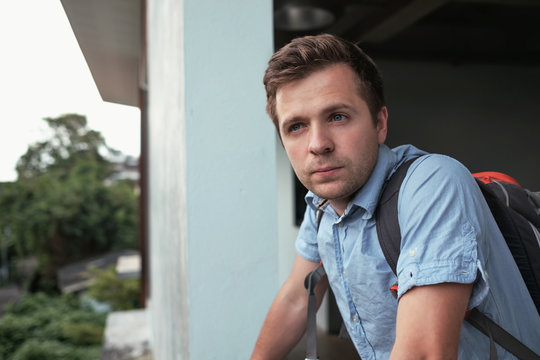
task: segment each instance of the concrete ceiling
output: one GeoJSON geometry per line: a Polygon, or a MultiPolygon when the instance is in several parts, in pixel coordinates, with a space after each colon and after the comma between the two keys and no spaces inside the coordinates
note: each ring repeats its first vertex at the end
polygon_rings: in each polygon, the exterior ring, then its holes
{"type": "Polygon", "coordinates": [[[464,63],[468,62],[486,63],[523,64],[540,65],[540,0],[534,0],[337,0],[324,2],[319,0],[275,0],[274,9],[276,13],[293,3],[305,6],[322,7],[333,12],[335,19],[332,23],[310,31],[293,31],[281,29],[276,23],[275,38],[275,46],[278,48],[296,36],[326,32],[332,33],[358,43],[369,54],[375,58],[404,59],[464,63]]]}
{"type": "MultiPolygon", "coordinates": [[[[275,20],[276,25],[274,31],[275,47],[279,48],[296,36],[326,32],[333,33],[358,43],[372,56],[377,59],[440,61],[455,63],[487,63],[540,65],[540,0],[288,0],[274,0],[275,20]],[[293,4],[328,10],[334,17],[323,26],[309,30],[297,30],[285,29],[279,23],[279,12],[293,4]]],[[[144,73],[141,53],[142,33],[141,0],[61,0],[63,6],[102,97],[106,101],[134,106],[139,106],[138,92],[144,73]]]]}
{"type": "Polygon", "coordinates": [[[75,35],[101,95],[105,101],[127,105],[138,106],[141,53],[141,0],[61,0],[63,6],[75,35]]]}

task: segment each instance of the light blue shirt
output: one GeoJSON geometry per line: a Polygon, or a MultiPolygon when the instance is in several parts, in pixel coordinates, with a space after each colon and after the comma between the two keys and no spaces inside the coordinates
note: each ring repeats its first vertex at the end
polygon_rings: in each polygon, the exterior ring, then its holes
{"type": "MultiPolygon", "coordinates": [[[[474,283],[473,293],[469,301],[469,309],[476,307],[536,352],[540,354],[540,318],[515,263],[480,191],[469,171],[456,160],[442,155],[428,154],[415,161],[410,168],[400,190],[398,206],[398,216],[402,236],[401,251],[397,266],[399,289],[398,297],[413,287],[447,282],[474,283]]],[[[331,206],[326,206],[318,232],[316,228],[315,211],[319,198],[309,191],[306,196],[307,208],[296,242],[298,254],[309,261],[318,262],[322,260],[348,332],[362,359],[388,359],[394,342],[397,303],[388,288],[396,282],[396,278],[386,261],[377,238],[374,214],[384,181],[407,159],[426,154],[410,145],[390,149],[381,144],[376,165],[371,176],[349,204],[343,215],[339,217],[331,206]]],[[[464,321],[460,334],[459,359],[488,359],[490,339],[464,321]]],[[[503,348],[497,347],[499,359],[514,359],[503,348]]]]}

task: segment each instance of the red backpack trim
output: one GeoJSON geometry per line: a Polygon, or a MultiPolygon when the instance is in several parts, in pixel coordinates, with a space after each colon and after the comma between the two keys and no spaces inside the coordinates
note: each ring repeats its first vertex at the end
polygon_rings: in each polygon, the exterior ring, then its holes
{"type": "Polygon", "coordinates": [[[472,175],[477,179],[481,181],[486,184],[488,184],[497,181],[502,182],[500,181],[505,182],[520,186],[520,185],[515,179],[510,176],[503,173],[497,172],[490,171],[486,172],[482,172],[474,173],[472,175]]]}

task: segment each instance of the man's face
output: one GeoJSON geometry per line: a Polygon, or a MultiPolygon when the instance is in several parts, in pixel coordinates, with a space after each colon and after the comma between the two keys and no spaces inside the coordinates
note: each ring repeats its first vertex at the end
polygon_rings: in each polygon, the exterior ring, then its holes
{"type": "Polygon", "coordinates": [[[316,72],[305,78],[288,83],[280,87],[276,94],[276,107],[279,129],[283,144],[296,174],[304,186],[322,198],[328,199],[338,213],[341,215],[356,192],[368,179],[376,163],[378,151],[378,145],[384,143],[387,132],[387,111],[384,107],[378,112],[376,125],[371,115],[367,103],[360,97],[356,81],[356,75],[348,65],[336,64],[316,72]]]}

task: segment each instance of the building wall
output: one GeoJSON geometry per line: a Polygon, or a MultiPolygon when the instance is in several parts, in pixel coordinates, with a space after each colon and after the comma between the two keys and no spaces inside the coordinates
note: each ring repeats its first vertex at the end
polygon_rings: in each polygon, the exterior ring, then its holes
{"type": "Polygon", "coordinates": [[[227,0],[148,0],[149,172],[149,231],[151,284],[149,304],[152,327],[152,348],[156,359],[245,359],[249,356],[265,314],[278,287],[277,192],[276,139],[265,113],[265,97],[261,81],[266,62],[272,53],[272,1],[227,0]]]}
{"type": "Polygon", "coordinates": [[[299,230],[295,223],[294,202],[294,174],[286,153],[279,140],[276,140],[276,150],[278,170],[278,206],[279,210],[278,215],[278,237],[279,255],[278,259],[279,269],[279,282],[282,283],[286,280],[290,272],[296,254],[295,251],[294,243],[299,230]]]}
{"type": "Polygon", "coordinates": [[[184,51],[183,26],[183,1],[147,1],[148,73],[148,167],[148,233],[150,293],[147,305],[150,315],[152,351],[155,359],[189,359],[189,303],[187,263],[189,255],[187,251],[188,245],[187,220],[185,215],[188,211],[186,182],[187,160],[185,145],[186,130],[185,121],[184,51]]]}
{"type": "Polygon", "coordinates": [[[540,131],[540,67],[483,65],[456,65],[436,63],[378,61],[385,82],[387,101],[390,116],[388,124],[389,130],[388,144],[394,146],[405,143],[411,143],[428,151],[447,154],[455,157],[466,165],[472,172],[487,171],[497,171],[507,173],[515,177],[523,186],[536,190],[540,189],[540,168],[535,165],[540,163],[540,153],[538,143],[538,135],[540,131]]]}

